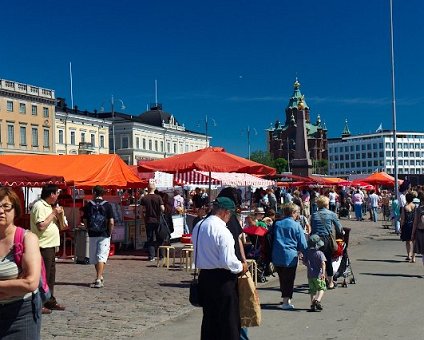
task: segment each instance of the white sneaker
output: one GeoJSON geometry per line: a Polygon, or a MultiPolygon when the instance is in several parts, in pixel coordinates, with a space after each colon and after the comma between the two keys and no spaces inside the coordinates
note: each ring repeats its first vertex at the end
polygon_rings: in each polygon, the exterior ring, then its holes
{"type": "Polygon", "coordinates": [[[285,310],[290,310],[294,309],[294,305],[292,304],[283,304],[279,306],[280,309],[285,310]]]}
{"type": "Polygon", "coordinates": [[[94,288],[103,288],[104,286],[104,284],[102,280],[96,279],[94,283],[93,283],[91,287],[94,288]]]}

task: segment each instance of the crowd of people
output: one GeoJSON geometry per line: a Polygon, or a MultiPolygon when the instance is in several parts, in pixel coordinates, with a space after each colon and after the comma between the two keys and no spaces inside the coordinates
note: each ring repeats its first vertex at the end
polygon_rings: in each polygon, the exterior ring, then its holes
{"type": "MultiPolygon", "coordinates": [[[[177,190],[171,198],[166,192],[158,192],[154,183],[150,183],[147,191],[140,200],[143,218],[146,223],[148,258],[154,260],[159,245],[169,242],[169,238],[161,238],[158,233],[161,218],[165,218],[172,233],[172,214],[184,214],[188,204],[192,204],[198,214],[192,225],[193,232],[192,239],[195,247],[201,245],[197,253],[196,267],[200,270],[199,281],[201,297],[203,304],[202,339],[248,339],[247,329],[240,326],[239,308],[237,290],[237,277],[247,271],[248,251],[255,239],[244,233],[243,228],[253,227],[261,228],[268,237],[259,244],[279,278],[282,303],[278,306],[283,310],[294,310],[293,297],[295,276],[299,263],[306,265],[312,311],[320,311],[324,308],[322,302],[325,291],[334,289],[337,285],[333,278],[331,235],[343,238],[343,228],[340,222],[340,217],[351,218],[354,211],[356,220],[377,222],[380,215],[386,222],[391,221],[395,231],[405,243],[407,262],[416,262],[416,254],[424,254],[424,189],[403,187],[398,196],[387,190],[377,191],[358,188],[305,189],[299,190],[275,189],[257,190],[252,196],[254,210],[242,222],[238,213],[241,205],[240,192],[234,188],[224,188],[215,200],[209,203],[209,197],[197,188],[187,201],[177,190]]],[[[56,249],[60,244],[59,232],[67,228],[67,222],[63,207],[57,205],[60,189],[54,185],[46,185],[42,190],[40,199],[33,205],[30,218],[32,230],[25,233],[22,263],[15,263],[14,237],[17,227],[14,220],[22,214],[20,198],[10,188],[0,188],[0,337],[5,339],[21,334],[31,334],[31,339],[40,339],[41,315],[66,310],[55,298],[55,262],[56,249]],[[40,274],[40,262],[44,263],[46,278],[52,296],[46,301],[41,301],[39,290],[40,274]]],[[[91,288],[104,288],[104,274],[114,222],[113,214],[110,204],[103,199],[104,189],[100,187],[93,187],[93,199],[88,201],[83,209],[83,223],[88,230],[90,241],[90,263],[94,265],[96,273],[91,288]]]]}

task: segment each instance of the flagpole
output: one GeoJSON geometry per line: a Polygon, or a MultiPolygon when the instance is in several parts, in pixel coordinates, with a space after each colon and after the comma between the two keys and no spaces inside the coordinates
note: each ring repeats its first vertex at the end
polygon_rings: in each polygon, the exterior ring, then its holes
{"type": "Polygon", "coordinates": [[[391,59],[392,93],[392,109],[393,131],[394,153],[394,180],[395,178],[394,189],[395,195],[398,195],[398,177],[397,154],[397,139],[396,132],[397,134],[396,117],[396,102],[395,81],[395,77],[394,54],[394,49],[393,26],[393,0],[389,0],[390,10],[390,32],[391,54],[391,59]]]}
{"type": "Polygon", "coordinates": [[[73,83],[72,68],[72,64],[70,61],[69,65],[70,79],[70,88],[71,104],[71,109],[75,108],[74,107],[73,90],[73,83]]]}

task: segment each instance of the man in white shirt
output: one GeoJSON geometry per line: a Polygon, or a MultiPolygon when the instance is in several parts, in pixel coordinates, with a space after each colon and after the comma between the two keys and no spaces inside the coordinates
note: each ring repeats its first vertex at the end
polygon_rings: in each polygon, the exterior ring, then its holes
{"type": "Polygon", "coordinates": [[[231,232],[227,229],[226,225],[235,209],[234,201],[226,197],[218,197],[213,203],[210,215],[196,225],[193,231],[192,239],[194,243],[196,268],[200,269],[199,280],[199,292],[203,310],[203,316],[201,330],[201,340],[214,340],[218,339],[239,340],[240,336],[240,316],[237,286],[237,278],[239,274],[247,271],[247,265],[238,260],[235,253],[235,242],[231,232]]]}
{"type": "Polygon", "coordinates": [[[378,209],[380,201],[380,196],[376,194],[374,190],[371,190],[370,193],[369,199],[372,216],[373,221],[376,222],[377,222],[378,213],[378,209]]]}

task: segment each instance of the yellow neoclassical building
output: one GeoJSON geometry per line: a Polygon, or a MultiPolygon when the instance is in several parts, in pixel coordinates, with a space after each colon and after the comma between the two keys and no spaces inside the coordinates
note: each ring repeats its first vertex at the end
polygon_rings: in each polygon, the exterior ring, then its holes
{"type": "Polygon", "coordinates": [[[9,154],[17,154],[21,153],[32,154],[55,154],[54,136],[55,126],[54,122],[55,112],[55,94],[54,90],[3,79],[0,79],[0,153],[9,154]]]}
{"type": "Polygon", "coordinates": [[[55,135],[56,151],[57,154],[109,154],[109,129],[111,125],[110,121],[101,118],[95,117],[95,114],[78,110],[78,108],[71,109],[67,107],[64,99],[58,98],[56,109],[55,129],[56,133],[55,135]]]}

